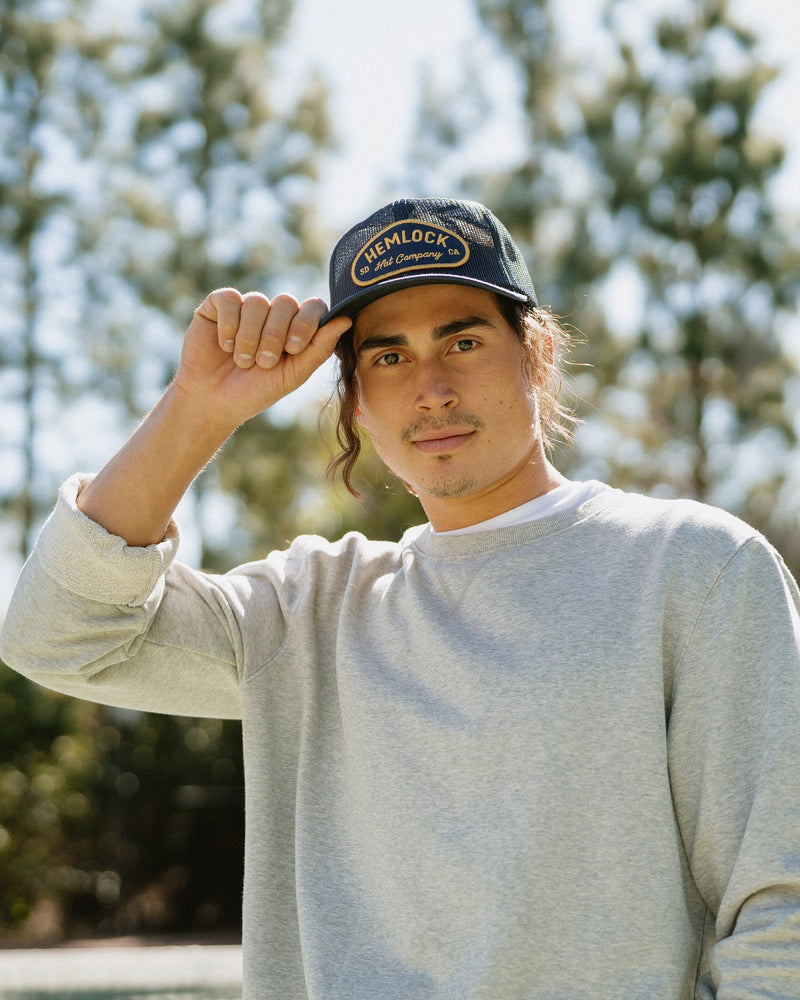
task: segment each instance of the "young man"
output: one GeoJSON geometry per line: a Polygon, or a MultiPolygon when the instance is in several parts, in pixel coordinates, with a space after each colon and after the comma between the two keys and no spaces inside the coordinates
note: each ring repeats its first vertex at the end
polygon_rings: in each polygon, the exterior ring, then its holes
{"type": "Polygon", "coordinates": [[[800,997],[800,621],[797,590],[779,557],[758,533],[727,514],[690,502],[664,502],[621,493],[599,483],[569,483],[547,461],[544,444],[559,416],[553,388],[559,329],[540,309],[519,252],[498,220],[472,202],[396,201],[357,226],[335,247],[331,268],[331,305],[218,290],[200,305],[188,330],[178,375],[154,411],[102,473],[68,481],[23,573],[3,629],[0,653],[10,665],[51,687],[86,698],[158,711],[242,718],[247,782],[247,828],[244,914],[245,1000],[412,1000],[736,1000],[800,997]],[[336,348],[341,359],[341,463],[347,476],[357,451],[356,424],[363,424],[384,461],[417,494],[429,520],[394,544],[348,535],[336,544],[309,536],[223,577],[203,575],[174,561],[178,533],[170,517],[183,491],[236,426],[298,386],[336,348]]]}

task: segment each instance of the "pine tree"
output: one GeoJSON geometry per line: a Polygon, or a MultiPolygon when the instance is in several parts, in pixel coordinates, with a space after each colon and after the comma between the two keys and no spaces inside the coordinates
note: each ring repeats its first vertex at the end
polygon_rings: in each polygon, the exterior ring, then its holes
{"type": "Polygon", "coordinates": [[[783,401],[792,372],[777,331],[781,313],[796,301],[797,285],[790,244],[769,200],[768,184],[782,160],[782,148],[756,134],[753,121],[757,100],[774,74],[755,54],[756,38],[733,21],[726,0],[706,0],[652,26],[651,43],[633,45],[623,36],[624,4],[611,4],[607,18],[618,39],[619,70],[606,84],[601,98],[582,98],[585,131],[608,192],[601,205],[586,207],[580,227],[593,258],[594,302],[604,312],[611,350],[595,359],[606,386],[597,394],[596,405],[614,421],[620,440],[607,460],[615,478],[629,484],[717,501],[761,523],[780,460],[759,476],[745,457],[758,440],[785,456],[794,443],[792,418],[783,401]],[[623,337],[615,336],[614,315],[628,312],[623,337]],[[611,301],[615,289],[628,290],[628,301],[611,301]],[[639,413],[631,434],[630,406],[639,413]]]}
{"type": "MultiPolygon", "coordinates": [[[[254,2],[232,22],[228,5],[200,0],[188,0],[174,5],[151,4],[138,38],[122,40],[112,55],[112,67],[128,125],[117,134],[115,159],[124,161],[109,179],[114,218],[97,237],[99,255],[116,263],[112,274],[100,267],[91,298],[105,305],[105,325],[116,344],[137,343],[142,372],[151,398],[167,383],[176,365],[182,335],[196,305],[215,287],[232,286],[272,295],[287,288],[301,293],[320,274],[320,252],[313,212],[314,187],[320,158],[330,140],[321,79],[311,76],[304,91],[286,108],[278,101],[275,59],[289,22],[290,3],[254,2]],[[132,301],[133,310],[118,310],[116,302],[132,301]]],[[[226,464],[225,455],[194,484],[195,509],[203,540],[200,562],[207,568],[230,565],[226,539],[208,542],[209,520],[219,508],[218,470],[226,464]]],[[[268,453],[280,440],[265,434],[262,446],[268,453]]]]}
{"type": "Polygon", "coordinates": [[[74,295],[81,222],[75,191],[80,179],[76,167],[92,154],[98,136],[103,95],[103,73],[88,73],[86,59],[102,68],[104,46],[78,27],[84,5],[76,0],[70,6],[71,17],[45,4],[3,0],[0,4],[0,257],[0,291],[5,307],[5,335],[0,346],[3,388],[0,398],[3,475],[0,502],[7,524],[15,523],[16,549],[23,558],[31,546],[33,533],[51,502],[54,484],[42,441],[51,423],[91,387],[98,388],[96,375],[82,360],[82,344],[66,330],[75,327],[78,308],[74,295]]]}
{"type": "Polygon", "coordinates": [[[794,442],[794,414],[787,404],[796,377],[780,333],[797,301],[798,252],[770,201],[769,183],[783,160],[781,144],[758,135],[754,122],[756,104],[775,72],[760,60],[754,35],[737,24],[726,0],[701,0],[648,23],[640,7],[612,0],[604,18],[616,59],[571,63],[550,24],[545,3],[476,0],[478,12],[516,67],[530,130],[528,154],[514,170],[468,179],[471,190],[494,208],[527,250],[542,300],[581,329],[588,341],[574,358],[593,367],[574,369],[585,422],[573,449],[558,457],[565,472],[610,479],[615,485],[668,495],[692,496],[724,505],[764,529],[788,550],[796,518],[779,497],[794,442]],[[631,24],[648,28],[635,39],[625,36],[631,24]]]}

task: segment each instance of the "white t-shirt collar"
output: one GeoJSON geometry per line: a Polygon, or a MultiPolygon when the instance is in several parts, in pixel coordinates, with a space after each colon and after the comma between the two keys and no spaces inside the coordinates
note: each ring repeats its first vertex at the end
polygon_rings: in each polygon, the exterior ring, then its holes
{"type": "Polygon", "coordinates": [[[444,536],[456,536],[518,525],[557,513],[565,513],[575,509],[583,503],[606,488],[603,483],[593,480],[587,481],[569,481],[550,491],[523,504],[485,521],[448,531],[433,533],[444,536]]]}

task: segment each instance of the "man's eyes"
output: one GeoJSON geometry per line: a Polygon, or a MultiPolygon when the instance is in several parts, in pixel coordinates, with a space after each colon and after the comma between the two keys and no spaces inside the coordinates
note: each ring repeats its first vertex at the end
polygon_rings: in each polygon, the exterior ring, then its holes
{"type": "MultiPolygon", "coordinates": [[[[391,367],[396,366],[402,362],[402,355],[400,352],[390,351],[379,355],[374,362],[377,366],[386,367],[391,367]]],[[[452,344],[447,353],[465,353],[474,349],[478,342],[472,338],[460,338],[452,344]]]]}

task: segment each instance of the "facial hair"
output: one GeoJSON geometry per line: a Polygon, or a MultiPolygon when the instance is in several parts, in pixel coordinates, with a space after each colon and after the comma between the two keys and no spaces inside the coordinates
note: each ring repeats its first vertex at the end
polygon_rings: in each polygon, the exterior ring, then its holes
{"type": "MultiPolygon", "coordinates": [[[[476,481],[474,476],[461,475],[454,479],[448,476],[447,466],[452,460],[452,455],[444,454],[435,457],[442,476],[434,478],[432,473],[429,481],[417,484],[427,494],[438,499],[456,499],[470,494],[474,490],[476,481]]],[[[462,432],[467,429],[482,430],[485,426],[482,420],[475,415],[460,413],[441,417],[422,417],[403,429],[400,435],[401,441],[408,446],[412,445],[415,438],[422,433],[435,432],[452,428],[462,432]]]]}
{"type": "Polygon", "coordinates": [[[403,444],[411,444],[419,434],[431,431],[435,432],[453,427],[462,430],[466,429],[481,430],[485,427],[483,421],[475,415],[467,414],[454,414],[445,418],[435,417],[422,417],[402,430],[400,437],[403,444]]]}

